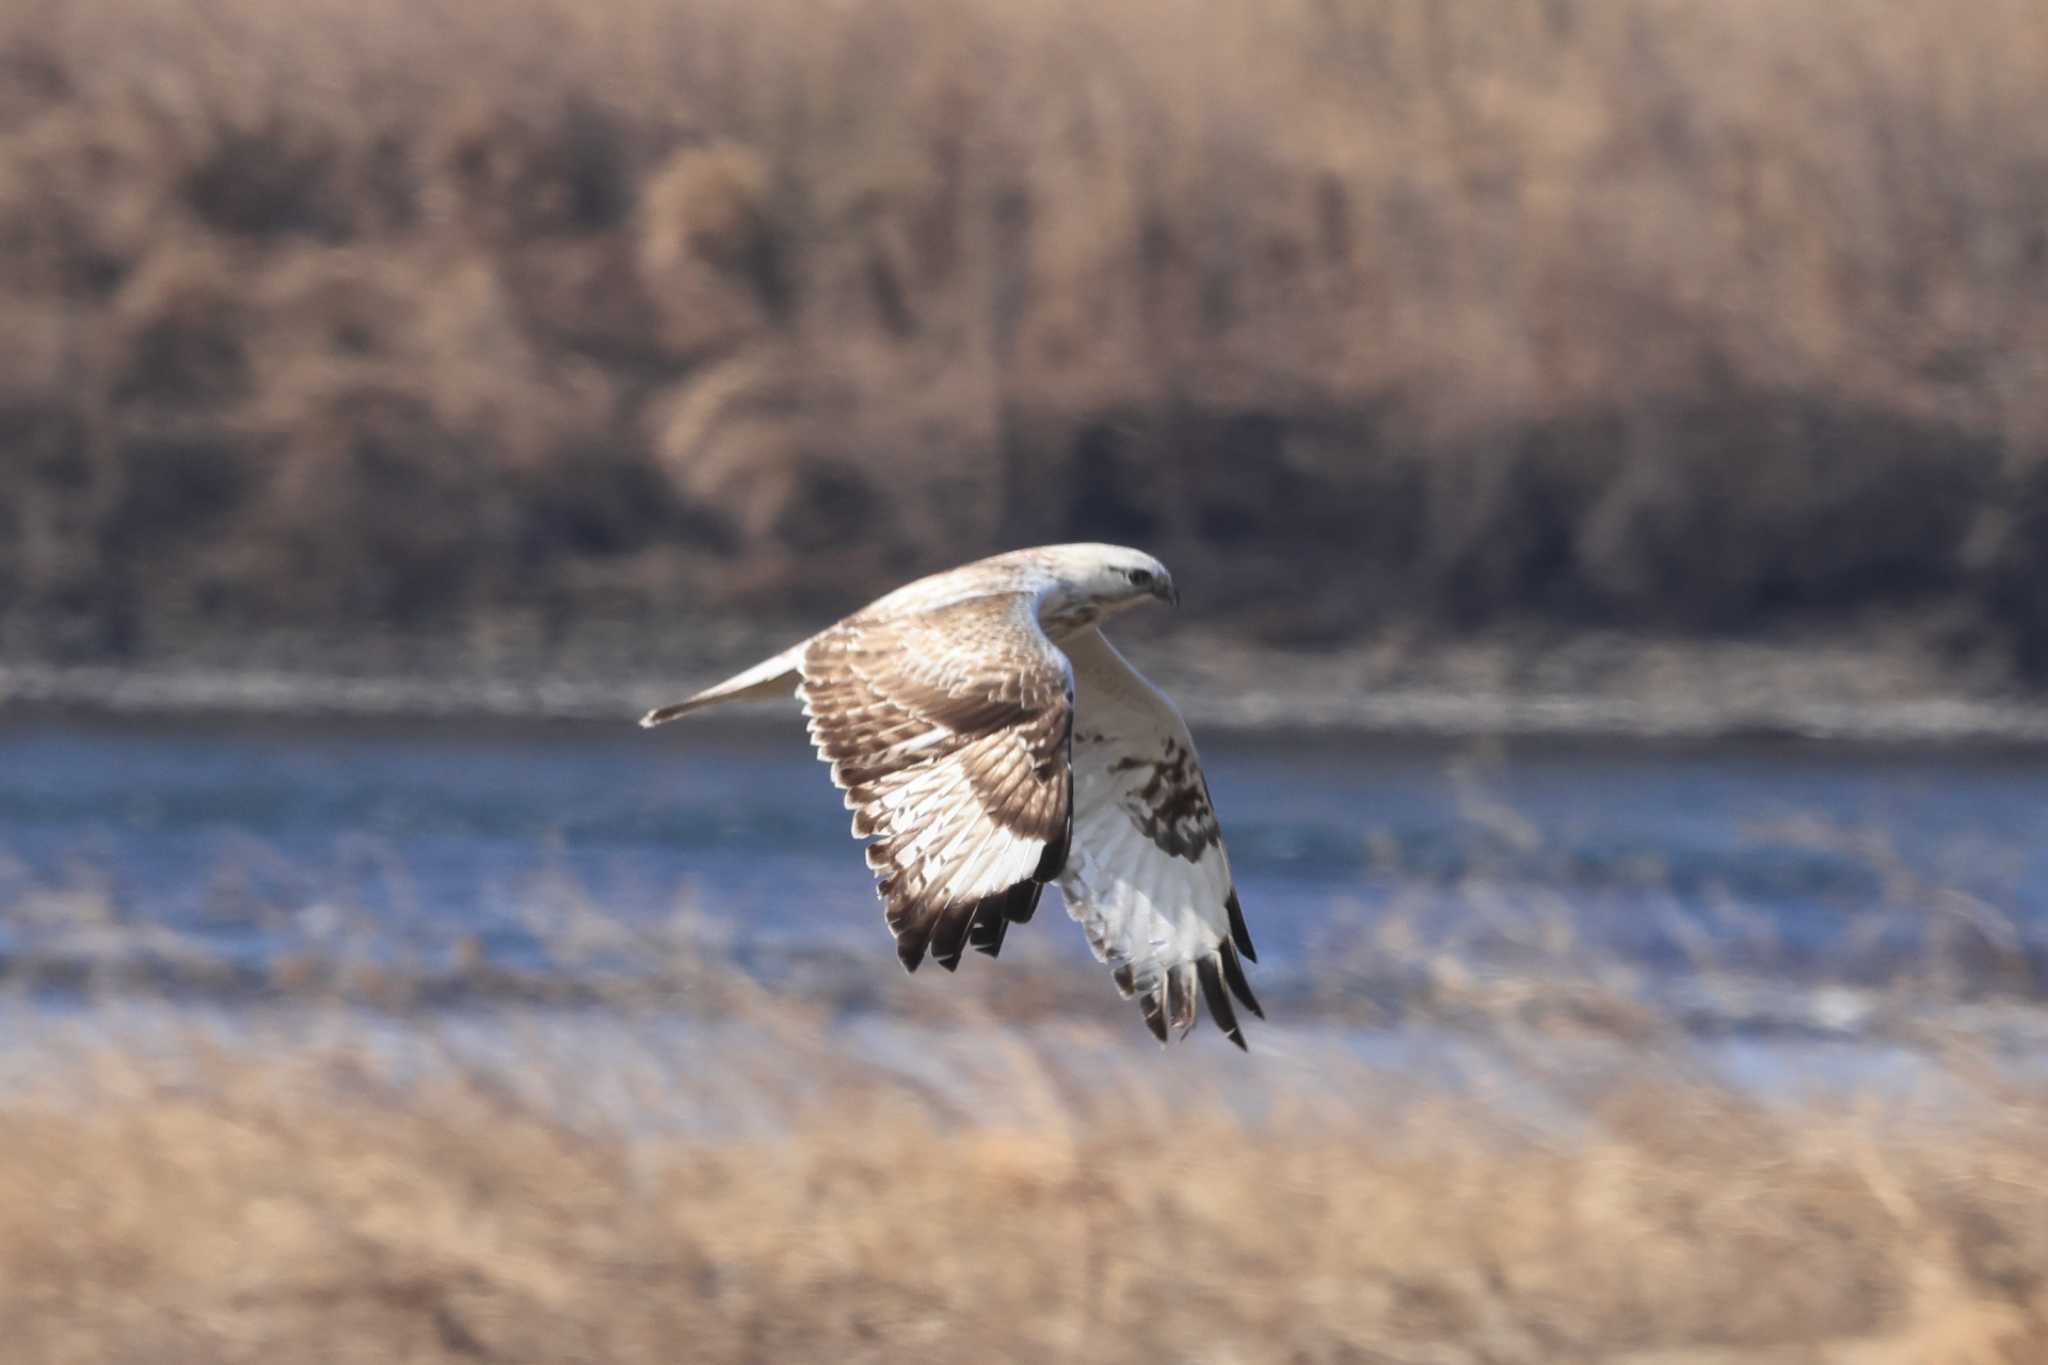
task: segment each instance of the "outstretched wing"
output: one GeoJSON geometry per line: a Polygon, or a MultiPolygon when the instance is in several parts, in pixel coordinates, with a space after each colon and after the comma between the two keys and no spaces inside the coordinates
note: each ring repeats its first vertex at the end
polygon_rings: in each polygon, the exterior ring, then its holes
{"type": "Polygon", "coordinates": [[[1163,1043],[1171,1025],[1184,1035],[1195,1020],[1195,991],[1200,990],[1217,1025],[1241,1048],[1245,1046],[1231,998],[1263,1019],[1239,960],[1256,958],[1234,887],[1219,828],[1188,730],[1170,701],[1127,664],[1099,632],[1091,629],[1062,641],[1075,675],[1079,701],[1073,748],[1074,800],[1072,850],[1059,882],[1069,913],[1084,926],[1096,957],[1110,965],[1121,993],[1138,999],[1148,1026],[1163,1043]]]}
{"type": "Polygon", "coordinates": [[[1071,824],[1070,745],[1073,685],[1067,661],[1041,632],[1032,599],[1021,593],[968,599],[912,614],[860,614],[816,636],[804,650],[800,690],[813,742],[845,793],[856,837],[874,837],[866,852],[903,965],[914,971],[930,950],[943,967],[954,969],[967,944],[995,956],[1009,924],[1030,919],[1043,888],[1066,862],[1071,824]]]}

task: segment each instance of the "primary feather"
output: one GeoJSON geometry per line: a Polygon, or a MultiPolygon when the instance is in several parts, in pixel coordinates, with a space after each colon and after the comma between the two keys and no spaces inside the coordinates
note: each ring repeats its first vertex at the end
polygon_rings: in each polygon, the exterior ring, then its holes
{"type": "Polygon", "coordinates": [[[1070,914],[1084,926],[1096,957],[1108,964],[1121,991],[1138,999],[1148,1024],[1163,1041],[1168,1024],[1184,1030],[1191,1025],[1196,984],[1220,1028],[1243,1047],[1231,998],[1263,1018],[1238,959],[1256,956],[1240,910],[1217,820],[1189,733],[1169,700],[1127,664],[1097,629],[1080,631],[1064,643],[1086,708],[1076,731],[1072,762],[1075,784],[1073,853],[1059,881],[1070,914]]]}
{"type": "Polygon", "coordinates": [[[1170,701],[1125,662],[1098,629],[1099,623],[1147,598],[1177,599],[1165,568],[1138,550],[1075,544],[1013,552],[917,581],[728,681],[642,717],[651,726],[721,701],[800,695],[814,744],[851,808],[903,965],[913,971],[929,956],[951,971],[967,947],[997,955],[1009,925],[1031,919],[1045,883],[1057,881],[1070,914],[1160,1041],[1193,1026],[1198,995],[1219,1027],[1242,1049],[1236,1006],[1262,1016],[1241,965],[1253,957],[1212,803],[1188,730],[1170,701]]]}

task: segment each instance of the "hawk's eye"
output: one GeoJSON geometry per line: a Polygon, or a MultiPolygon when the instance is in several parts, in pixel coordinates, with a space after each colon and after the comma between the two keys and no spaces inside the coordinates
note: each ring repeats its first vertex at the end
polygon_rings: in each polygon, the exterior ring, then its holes
{"type": "Polygon", "coordinates": [[[1149,570],[1142,569],[1127,570],[1127,577],[1133,585],[1143,587],[1152,583],[1154,576],[1149,570]]]}

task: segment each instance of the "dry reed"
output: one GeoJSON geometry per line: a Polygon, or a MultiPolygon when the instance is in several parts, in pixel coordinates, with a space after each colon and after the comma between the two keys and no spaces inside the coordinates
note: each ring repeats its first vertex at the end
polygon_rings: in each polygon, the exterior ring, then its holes
{"type": "Polygon", "coordinates": [[[71,1056],[59,1078],[0,1096],[0,1303],[11,1361],[308,1361],[1099,1360],[1731,1363],[1735,1361],[2019,1365],[2048,1351],[2048,1102],[2038,1090],[1987,1081],[1946,1113],[1881,1101],[1757,1102],[1671,1071],[1611,1084],[1565,1132],[1525,1122],[1482,1100],[1413,1092],[1352,1065],[1289,1065],[1290,1044],[1204,1072],[1216,1095],[1255,1081],[1264,1101],[1255,1115],[1160,1084],[1196,1053],[1112,1067],[1094,1086],[1062,1084],[1052,1057],[1103,1043],[1083,1032],[1034,1044],[992,1028],[951,1037],[936,1081],[867,1068],[799,1022],[773,1048],[739,1048],[690,1068],[657,1105],[693,1121],[766,1107],[772,1128],[707,1136],[617,1125],[531,1087],[537,1073],[581,1071],[573,1056],[525,1053],[514,1084],[444,1065],[404,1080],[345,1042],[260,1053],[158,1043],[155,1059],[117,1050],[71,1056]],[[978,1078],[1001,1105],[953,1104],[978,1078]]]}

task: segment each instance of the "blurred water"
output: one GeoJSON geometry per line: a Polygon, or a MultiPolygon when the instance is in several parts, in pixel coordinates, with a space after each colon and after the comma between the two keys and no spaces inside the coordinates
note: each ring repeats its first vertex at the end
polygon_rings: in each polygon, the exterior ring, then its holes
{"type": "MultiPolygon", "coordinates": [[[[65,984],[104,983],[109,963],[198,992],[274,981],[285,959],[343,959],[438,973],[481,961],[545,975],[575,961],[630,975],[642,950],[632,928],[683,924],[760,971],[824,945],[867,970],[892,965],[885,931],[841,804],[791,715],[780,724],[531,728],[47,721],[0,727],[0,954],[60,1004],[65,984]],[[588,921],[629,931],[612,939],[576,928],[588,921]]],[[[1630,973],[1649,993],[1698,1012],[1727,1005],[1729,990],[1701,991],[1703,974],[1784,988],[1825,1013],[1830,989],[1906,985],[1960,999],[2033,996],[2048,973],[2048,763],[2037,756],[1855,750],[1791,744],[1674,748],[1531,744],[1505,747],[1214,735],[1202,747],[1261,959],[1261,981],[1374,982],[1405,963],[1452,960],[1478,973],[1630,973]]],[[[1059,954],[1085,959],[1081,938],[1051,900],[1026,934],[1059,954]]]]}

